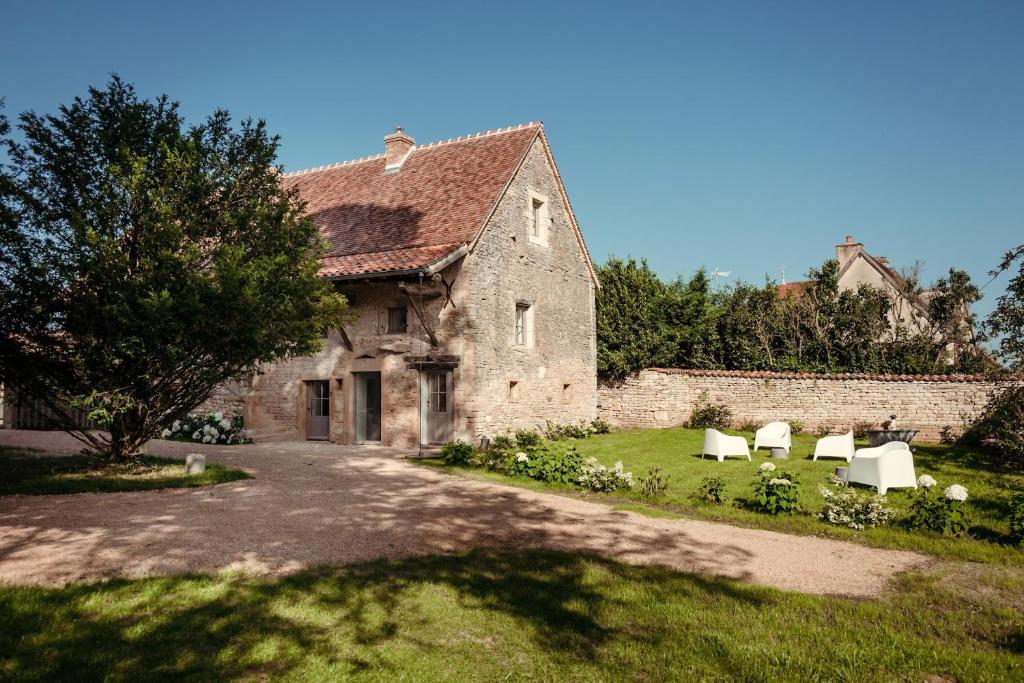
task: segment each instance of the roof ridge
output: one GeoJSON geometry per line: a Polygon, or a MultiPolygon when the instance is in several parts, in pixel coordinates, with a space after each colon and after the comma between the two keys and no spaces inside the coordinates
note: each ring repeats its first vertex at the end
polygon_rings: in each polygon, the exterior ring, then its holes
{"type": "MultiPolygon", "coordinates": [[[[423,145],[414,145],[409,153],[419,150],[431,148],[501,134],[512,132],[532,127],[543,126],[542,121],[531,121],[526,123],[469,134],[445,140],[434,141],[423,145]]],[[[309,173],[317,172],[384,158],[384,153],[334,163],[283,173],[280,177],[292,177],[309,173]]]]}

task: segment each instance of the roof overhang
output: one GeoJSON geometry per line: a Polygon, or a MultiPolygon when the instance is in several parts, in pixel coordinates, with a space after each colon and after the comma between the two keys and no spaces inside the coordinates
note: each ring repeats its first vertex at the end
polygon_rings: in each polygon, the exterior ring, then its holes
{"type": "Polygon", "coordinates": [[[468,245],[463,244],[443,257],[432,263],[418,268],[408,269],[324,276],[329,281],[345,281],[410,277],[420,276],[425,277],[430,277],[465,256],[469,250],[468,245]]]}

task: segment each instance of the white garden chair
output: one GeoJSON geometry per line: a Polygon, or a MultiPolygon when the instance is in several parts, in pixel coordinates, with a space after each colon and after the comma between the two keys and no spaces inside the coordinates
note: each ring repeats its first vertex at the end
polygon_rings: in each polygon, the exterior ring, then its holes
{"type": "Polygon", "coordinates": [[[750,460],[749,449],[745,438],[738,436],[729,436],[715,429],[705,428],[702,455],[702,459],[707,455],[715,456],[721,463],[726,456],[736,457],[745,457],[750,460]]]}
{"type": "Polygon", "coordinates": [[[882,496],[891,488],[917,487],[913,456],[907,443],[895,441],[877,447],[858,449],[849,465],[847,481],[851,483],[859,483],[876,487],[882,496]]]}
{"type": "Polygon", "coordinates": [[[754,451],[756,451],[760,448],[783,448],[788,455],[791,449],[791,429],[789,424],[785,422],[778,421],[772,422],[757,430],[755,434],[754,451]]]}
{"type": "Polygon", "coordinates": [[[843,458],[849,463],[855,455],[854,435],[852,430],[847,433],[842,435],[828,436],[818,439],[812,460],[816,460],[820,457],[843,458]]]}

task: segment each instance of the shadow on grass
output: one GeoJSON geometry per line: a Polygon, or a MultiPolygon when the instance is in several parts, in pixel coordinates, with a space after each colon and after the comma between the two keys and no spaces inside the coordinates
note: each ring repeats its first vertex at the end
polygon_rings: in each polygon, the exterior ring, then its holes
{"type": "Polygon", "coordinates": [[[8,680],[100,679],[123,680],[175,677],[216,681],[258,675],[277,677],[317,664],[341,675],[370,671],[387,673],[396,667],[394,652],[405,648],[428,658],[451,646],[451,602],[456,603],[460,615],[484,612],[503,620],[515,641],[524,637],[554,662],[584,665],[603,661],[611,644],[656,648],[671,634],[653,619],[620,619],[622,610],[637,609],[637,596],[622,597],[624,580],[643,592],[643,602],[719,600],[755,608],[778,599],[771,591],[649,567],[635,567],[593,557],[542,551],[515,554],[475,550],[467,554],[370,563],[347,569],[319,568],[272,582],[236,577],[193,576],[116,581],[56,588],[0,588],[0,676],[8,680]]]}

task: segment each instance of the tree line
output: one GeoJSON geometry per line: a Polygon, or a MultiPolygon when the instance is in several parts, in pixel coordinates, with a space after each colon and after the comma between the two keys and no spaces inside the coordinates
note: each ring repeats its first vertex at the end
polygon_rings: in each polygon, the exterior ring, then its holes
{"type": "Polygon", "coordinates": [[[597,319],[598,374],[604,379],[617,380],[647,367],[824,372],[855,372],[917,374],[975,373],[994,369],[995,361],[977,344],[977,321],[970,309],[982,296],[966,272],[952,268],[927,289],[920,286],[917,267],[898,278],[899,290],[891,291],[862,285],[856,289],[841,290],[838,285],[839,263],[832,259],[811,270],[800,291],[783,296],[776,284],[768,279],[760,286],[743,282],[715,291],[703,270],[688,279],[662,280],[644,260],[612,258],[598,268],[601,285],[596,301],[597,319]],[[891,320],[903,318],[904,324],[892,324],[891,320]]]}

